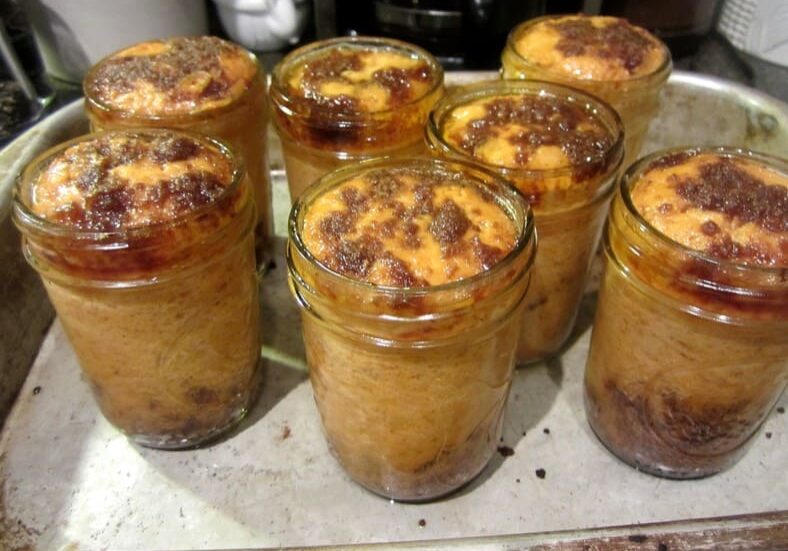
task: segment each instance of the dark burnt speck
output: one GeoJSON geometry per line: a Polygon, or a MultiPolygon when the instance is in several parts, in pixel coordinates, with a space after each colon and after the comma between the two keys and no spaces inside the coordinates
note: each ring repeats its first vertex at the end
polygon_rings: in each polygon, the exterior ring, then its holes
{"type": "Polygon", "coordinates": [[[513,456],[515,452],[511,447],[507,446],[503,445],[505,446],[499,446],[498,445],[497,450],[500,455],[504,457],[508,457],[513,456]]]}
{"type": "Polygon", "coordinates": [[[541,479],[545,479],[546,475],[546,470],[542,468],[538,468],[540,469],[536,469],[535,473],[538,478],[541,479]]]}

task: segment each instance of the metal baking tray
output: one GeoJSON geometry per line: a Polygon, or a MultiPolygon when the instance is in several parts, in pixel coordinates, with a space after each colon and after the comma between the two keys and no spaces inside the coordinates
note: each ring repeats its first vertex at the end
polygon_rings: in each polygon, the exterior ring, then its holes
{"type": "MultiPolygon", "coordinates": [[[[643,474],[616,460],[592,435],[583,413],[581,385],[596,295],[587,293],[576,329],[563,353],[552,361],[517,370],[507,408],[502,445],[514,450],[514,455],[497,454],[480,476],[467,487],[445,499],[424,505],[397,504],[370,494],[352,482],[329,454],[307,379],[298,312],[288,293],[283,255],[289,201],[276,138],[271,140],[278,255],[277,267],[261,281],[267,371],[261,398],[239,428],[226,438],[204,449],[173,452],[148,450],[132,445],[100,416],[62,330],[35,275],[20,256],[18,234],[8,219],[13,178],[32,156],[47,147],[88,129],[79,101],[46,118],[0,153],[0,387],[0,418],[8,412],[0,439],[0,549],[186,549],[267,548],[386,543],[409,549],[659,549],[733,547],[756,549],[788,548],[788,420],[786,395],[761,429],[747,455],[734,468],[713,477],[694,481],[670,481],[643,474]]],[[[668,146],[714,144],[741,146],[784,156],[788,148],[788,108],[773,98],[727,81],[676,71],[665,88],[660,115],[651,128],[646,151],[668,146]]],[[[495,76],[488,73],[448,73],[451,84],[495,76]]]]}

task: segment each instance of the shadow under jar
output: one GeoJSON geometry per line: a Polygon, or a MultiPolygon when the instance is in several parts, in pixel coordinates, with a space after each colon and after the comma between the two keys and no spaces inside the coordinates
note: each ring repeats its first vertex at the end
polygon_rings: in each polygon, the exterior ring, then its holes
{"type": "Polygon", "coordinates": [[[243,158],[253,191],[257,214],[255,236],[259,264],[264,270],[271,258],[273,242],[273,217],[271,184],[269,179],[266,144],[268,117],[264,74],[255,56],[238,45],[213,37],[185,37],[143,42],[109,55],[91,68],[84,80],[85,108],[93,131],[145,127],[178,129],[196,132],[221,139],[235,149],[243,158]]]}
{"type": "Polygon", "coordinates": [[[558,352],[570,334],[578,311],[623,152],[623,138],[620,119],[610,107],[589,95],[568,87],[535,81],[490,81],[460,89],[446,96],[431,113],[427,129],[427,141],[433,153],[441,157],[474,161],[494,171],[514,185],[531,203],[539,238],[539,249],[524,310],[524,321],[516,359],[521,364],[544,359],[558,352]]]}
{"type": "Polygon", "coordinates": [[[788,240],[788,165],[784,160],[730,148],[663,151],[647,157],[628,169],[612,206],[604,242],[606,261],[585,375],[586,409],[589,423],[602,442],[619,458],[641,470],[670,478],[696,478],[714,474],[735,464],[788,383],[788,260],[785,245],[788,240]]]}
{"type": "Polygon", "coordinates": [[[528,79],[554,82],[576,87],[606,102],[619,113],[625,128],[625,167],[637,159],[651,121],[658,113],[660,91],[670,75],[672,64],[669,50],[662,42],[647,31],[619,18],[604,16],[566,15],[541,17],[522,23],[512,30],[503,51],[501,75],[505,79],[528,79]]]}
{"type": "Polygon", "coordinates": [[[199,135],[168,131],[140,130],[87,135],[52,148],[32,161],[18,180],[14,201],[13,220],[22,233],[25,257],[39,273],[104,416],[131,439],[144,446],[175,449],[198,445],[224,432],[241,419],[256,396],[259,378],[259,313],[253,237],[254,205],[243,167],[223,144],[199,135]]]}
{"type": "Polygon", "coordinates": [[[423,49],[398,40],[370,37],[343,37],[317,42],[300,48],[287,55],[273,70],[270,92],[273,120],[281,140],[291,199],[293,203],[307,187],[320,177],[338,168],[373,157],[398,154],[414,156],[425,152],[422,135],[429,111],[443,94],[443,70],[435,58],[423,49]]]}
{"type": "Polygon", "coordinates": [[[513,371],[515,346],[536,245],[531,212],[521,196],[494,175],[470,165],[429,160],[398,159],[362,163],[327,175],[300,197],[291,212],[288,256],[291,289],[301,308],[305,347],[315,399],[332,452],[353,480],[375,493],[398,500],[423,501],[446,495],[474,478],[488,463],[498,444],[513,371]]]}

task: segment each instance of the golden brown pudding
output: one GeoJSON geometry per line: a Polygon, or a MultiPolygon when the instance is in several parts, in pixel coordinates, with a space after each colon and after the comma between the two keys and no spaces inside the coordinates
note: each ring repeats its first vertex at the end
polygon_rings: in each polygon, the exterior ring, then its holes
{"type": "Polygon", "coordinates": [[[327,39],[291,52],[274,70],[271,89],[274,122],[282,139],[291,197],[294,201],[305,188],[320,176],[342,166],[370,157],[396,153],[419,153],[423,147],[422,135],[428,112],[443,92],[443,72],[436,60],[428,52],[409,44],[393,40],[367,37],[327,39]]]}
{"type": "Polygon", "coordinates": [[[265,86],[263,74],[254,56],[239,46],[215,37],[183,37],[139,43],[111,55],[97,63],[87,74],[83,86],[86,99],[86,108],[93,130],[145,127],[162,127],[182,129],[217,137],[229,143],[242,156],[253,186],[258,218],[256,231],[261,263],[267,261],[273,232],[271,193],[266,156],[266,136],[267,120],[265,86]]]}
{"type": "Polygon", "coordinates": [[[302,234],[304,245],[319,262],[337,273],[376,285],[398,287],[422,287],[439,285],[471,277],[491,267],[513,249],[516,239],[516,229],[510,218],[487,192],[460,182],[440,181],[418,170],[377,171],[346,181],[318,197],[310,206],[303,223],[302,234]]]}
{"type": "Polygon", "coordinates": [[[788,383],[788,286],[784,276],[788,263],[788,167],[783,160],[738,150],[708,149],[663,152],[646,158],[630,169],[614,202],[605,242],[607,259],[586,371],[586,405],[589,422],[599,437],[619,458],[649,473],[676,478],[692,478],[711,475],[733,464],[745,451],[749,441],[788,383]]]}
{"type": "Polygon", "coordinates": [[[89,135],[57,147],[34,160],[20,180],[14,218],[23,233],[26,256],[41,275],[49,295],[106,418],[136,442],[153,447],[176,448],[196,445],[226,430],[242,417],[256,393],[258,352],[258,312],[252,229],[254,209],[245,176],[227,149],[216,142],[190,134],[153,130],[89,135]]]}
{"type": "Polygon", "coordinates": [[[683,152],[667,156],[650,165],[631,192],[633,205],[643,218],[660,233],[688,248],[703,252],[718,259],[753,265],[788,267],[788,175],[746,157],[733,157],[710,153],[683,152]]]}
{"type": "Polygon", "coordinates": [[[518,351],[518,363],[525,363],[544,358],[557,352],[571,331],[585,284],[591,258],[597,243],[616,170],[621,162],[622,142],[620,123],[614,112],[604,104],[578,91],[544,83],[506,82],[495,81],[458,91],[441,101],[430,118],[428,138],[434,152],[441,156],[474,160],[508,178],[530,202],[534,210],[540,249],[536,259],[531,287],[526,300],[524,325],[518,351]]]}
{"type": "Polygon", "coordinates": [[[626,165],[636,159],[651,120],[656,114],[659,103],[659,92],[671,70],[670,52],[662,42],[645,30],[619,18],[602,16],[569,15],[543,17],[523,23],[512,30],[502,57],[502,77],[510,79],[535,79],[566,84],[579,88],[604,100],[617,110],[624,123],[626,142],[626,165]]]}
{"type": "Polygon", "coordinates": [[[300,197],[291,214],[290,276],[292,290],[302,308],[305,347],[315,398],[332,451],[352,478],[375,493],[402,500],[426,500],[449,493],[480,473],[494,452],[500,435],[502,416],[511,381],[515,347],[535,244],[531,219],[526,202],[502,181],[469,165],[403,159],[366,163],[327,175],[300,197]]]}

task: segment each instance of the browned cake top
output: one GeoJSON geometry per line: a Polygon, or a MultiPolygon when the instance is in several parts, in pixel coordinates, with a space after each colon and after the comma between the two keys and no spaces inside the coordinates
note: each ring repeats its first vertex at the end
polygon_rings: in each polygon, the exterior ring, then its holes
{"type": "Polygon", "coordinates": [[[616,17],[573,15],[545,19],[525,29],[515,40],[514,44],[516,52],[530,62],[547,69],[565,74],[574,78],[606,81],[611,80],[625,80],[651,74],[663,66],[668,55],[667,50],[661,42],[645,30],[616,17]]]}
{"type": "Polygon", "coordinates": [[[749,158],[711,153],[678,153],[665,156],[652,163],[632,186],[631,195],[634,206],[648,222],[663,234],[687,247],[703,252],[720,259],[739,263],[770,266],[788,266],[788,175],[749,158]]]}
{"type": "Polygon", "coordinates": [[[215,201],[233,181],[234,167],[229,157],[216,147],[190,136],[166,132],[149,133],[109,133],[68,147],[51,159],[33,181],[29,207],[37,215],[48,220],[82,230],[107,231],[145,226],[154,223],[171,220],[215,201]]]}
{"type": "Polygon", "coordinates": [[[415,51],[411,53],[367,45],[337,45],[308,55],[306,59],[294,64],[285,77],[291,99],[341,114],[357,114],[381,112],[395,109],[399,106],[419,100],[435,87],[439,76],[428,61],[415,51]]]}
{"type": "Polygon", "coordinates": [[[147,116],[187,114],[214,109],[229,104],[243,94],[250,86],[258,71],[256,63],[246,51],[234,44],[215,37],[182,37],[165,40],[144,42],[118,52],[98,63],[85,78],[85,95],[110,109],[147,116]]]}
{"type": "Polygon", "coordinates": [[[517,240],[516,225],[481,183],[415,167],[401,168],[378,168],[348,179],[318,196],[307,206],[301,235],[305,246],[321,263],[336,272],[351,278],[379,285],[405,288],[434,286],[470,277],[494,266],[515,247],[517,240]]]}
{"type": "MultiPolygon", "coordinates": [[[[543,171],[568,168],[572,170],[577,180],[592,176],[604,165],[599,165],[614,145],[614,138],[606,126],[582,104],[553,96],[521,93],[473,99],[449,111],[440,123],[442,136],[450,145],[487,164],[499,167],[543,171]]],[[[564,184],[572,185],[570,177],[564,184]]]]}

